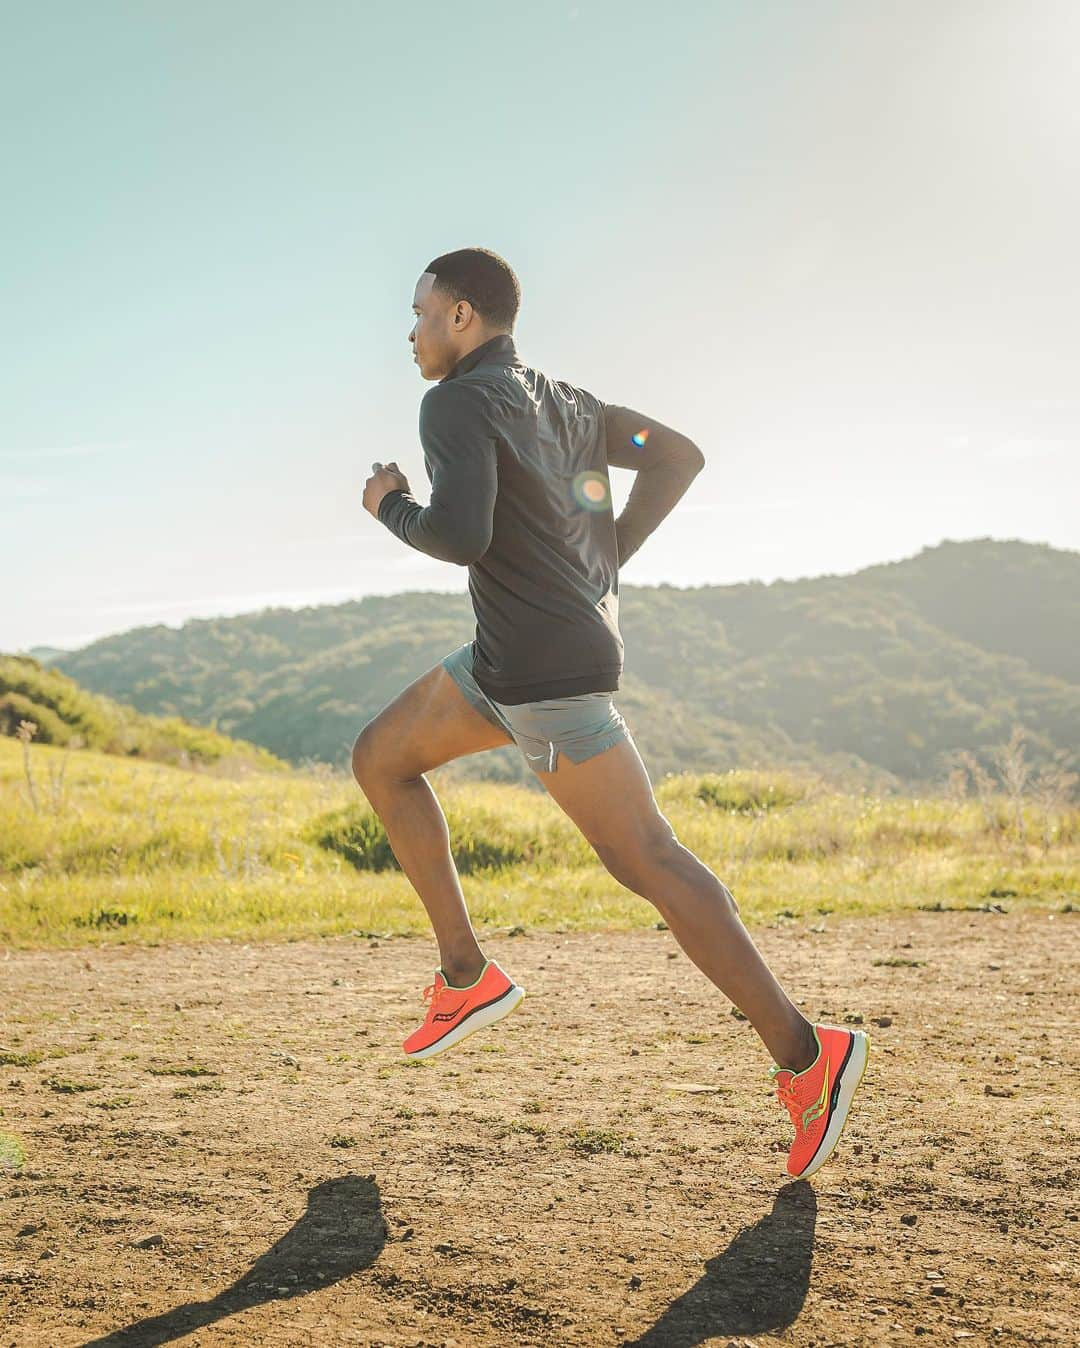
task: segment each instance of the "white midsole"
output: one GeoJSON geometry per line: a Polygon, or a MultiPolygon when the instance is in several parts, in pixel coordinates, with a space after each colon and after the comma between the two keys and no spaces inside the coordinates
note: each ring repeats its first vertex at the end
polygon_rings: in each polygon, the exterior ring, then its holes
{"type": "Polygon", "coordinates": [[[405,1054],[412,1059],[424,1059],[432,1057],[459,1042],[470,1034],[499,1020],[518,1006],[525,995],[525,989],[515,984],[514,987],[497,1002],[476,1012],[433,1044],[425,1048],[405,1054]]]}
{"type": "Polygon", "coordinates": [[[852,1099],[864,1073],[868,1058],[869,1036],[863,1031],[854,1031],[851,1055],[843,1071],[839,1096],[823,1140],[814,1158],[808,1167],[800,1173],[799,1178],[806,1178],[814,1173],[828,1159],[838,1140],[848,1114],[852,1099]]]}

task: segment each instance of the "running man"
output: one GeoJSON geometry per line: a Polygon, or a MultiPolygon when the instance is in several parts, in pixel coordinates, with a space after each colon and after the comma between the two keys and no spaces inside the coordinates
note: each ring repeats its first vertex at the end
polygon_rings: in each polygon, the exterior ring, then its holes
{"type": "Polygon", "coordinates": [[[548,376],[520,360],[512,333],[520,302],[520,285],[509,264],[488,249],[466,248],[438,257],[427,266],[414,289],[411,341],[421,378],[437,382],[420,401],[419,431],[431,492],[428,506],[418,504],[397,464],[373,464],[362,505],[404,543],[430,556],[468,568],[476,636],[418,678],[361,730],[352,752],[353,775],[384,825],[394,854],[426,907],[441,952],[423,1023],[402,1045],[411,1058],[429,1058],[509,1013],[525,991],[481,952],[451,855],[447,820],[424,773],[452,759],[513,743],[616,880],[654,905],[689,958],[746,1015],[775,1061],[768,1071],[795,1128],[786,1170],[802,1178],[815,1172],[835,1147],[866,1064],[870,1037],[863,1031],[810,1022],[789,999],[752,941],[731,892],[677,837],[656,803],[647,772],[613,698],[624,663],[618,616],[618,571],[675,506],[705,462],[691,439],[645,415],[548,376]],[[630,469],[637,474],[624,510],[613,517],[608,466],[630,469]]]}

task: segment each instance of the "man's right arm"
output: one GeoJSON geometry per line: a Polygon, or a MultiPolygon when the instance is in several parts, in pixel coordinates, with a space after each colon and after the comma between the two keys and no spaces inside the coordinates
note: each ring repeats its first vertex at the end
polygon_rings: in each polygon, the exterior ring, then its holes
{"type": "Polygon", "coordinates": [[[455,383],[431,388],[420,402],[419,425],[425,465],[432,487],[429,506],[423,508],[409,492],[394,487],[379,501],[378,519],[408,545],[432,557],[466,566],[478,560],[489,547],[493,532],[493,515],[498,486],[497,446],[485,413],[482,393],[473,385],[455,383]]]}
{"type": "Polygon", "coordinates": [[[620,568],[671,511],[705,463],[704,455],[693,441],[680,433],[630,408],[612,404],[601,404],[605,421],[608,465],[633,469],[637,476],[624,509],[615,521],[618,547],[618,561],[620,568]]]}

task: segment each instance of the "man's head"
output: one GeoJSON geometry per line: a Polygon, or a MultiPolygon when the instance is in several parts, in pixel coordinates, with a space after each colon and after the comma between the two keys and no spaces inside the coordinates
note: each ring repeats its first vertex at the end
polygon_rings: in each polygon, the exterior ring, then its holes
{"type": "Polygon", "coordinates": [[[511,267],[494,252],[481,248],[466,248],[443,255],[430,262],[418,281],[413,296],[414,325],[409,337],[423,379],[441,380],[465,354],[497,335],[512,332],[520,302],[520,285],[511,267]]]}

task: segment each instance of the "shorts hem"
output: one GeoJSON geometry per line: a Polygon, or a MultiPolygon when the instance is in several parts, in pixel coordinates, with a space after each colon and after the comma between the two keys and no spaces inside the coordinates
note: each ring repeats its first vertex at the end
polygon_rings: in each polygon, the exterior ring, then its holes
{"type": "Polygon", "coordinates": [[[628,731],[624,729],[619,730],[603,737],[600,741],[590,744],[581,758],[575,758],[563,747],[555,744],[560,754],[565,754],[573,764],[578,765],[621,742],[630,738],[628,731]]]}

